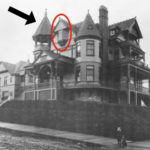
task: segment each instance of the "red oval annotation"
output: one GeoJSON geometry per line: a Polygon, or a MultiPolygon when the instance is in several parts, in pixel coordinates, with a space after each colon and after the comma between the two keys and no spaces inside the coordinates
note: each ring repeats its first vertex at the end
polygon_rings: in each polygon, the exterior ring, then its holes
{"type": "Polygon", "coordinates": [[[51,38],[53,45],[56,49],[58,51],[62,52],[68,49],[69,46],[71,42],[72,36],[72,27],[69,19],[65,14],[61,13],[57,15],[56,15],[54,19],[53,20],[51,28],[51,38]],[[70,31],[70,35],[69,40],[67,46],[63,49],[59,49],[56,45],[54,41],[53,35],[53,31],[55,20],[56,22],[57,17],[59,17],[60,16],[64,16],[67,20],[69,24],[70,31]]]}

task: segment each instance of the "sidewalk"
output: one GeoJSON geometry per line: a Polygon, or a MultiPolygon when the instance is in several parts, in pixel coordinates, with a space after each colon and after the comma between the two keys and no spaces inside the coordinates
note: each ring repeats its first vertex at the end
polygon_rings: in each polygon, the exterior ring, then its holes
{"type": "MultiPolygon", "coordinates": [[[[36,135],[40,137],[52,138],[59,139],[69,140],[73,141],[78,142],[89,144],[99,145],[108,147],[112,147],[113,148],[117,146],[116,141],[117,143],[116,139],[103,137],[91,135],[83,134],[79,133],[75,133],[66,131],[54,130],[55,129],[44,128],[32,126],[16,124],[12,123],[8,123],[0,122],[0,130],[2,130],[15,131],[17,132],[32,135],[30,134],[36,135]]],[[[128,143],[128,148],[130,147],[135,148],[139,148],[150,149],[150,141],[145,141],[143,142],[138,142],[128,143]]]]}

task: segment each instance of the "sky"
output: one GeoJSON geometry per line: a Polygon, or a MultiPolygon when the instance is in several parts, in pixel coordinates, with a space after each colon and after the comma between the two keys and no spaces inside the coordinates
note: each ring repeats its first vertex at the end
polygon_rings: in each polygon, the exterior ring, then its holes
{"type": "Polygon", "coordinates": [[[44,15],[46,9],[47,9],[48,17],[51,23],[56,15],[60,13],[63,13],[67,15],[71,22],[71,23],[75,23],[83,21],[89,9],[89,13],[90,13],[95,23],[98,23],[99,13],[99,8],[101,4],[107,7],[109,15],[109,24],[117,23],[118,22],[135,17],[136,15],[140,28],[143,35],[143,39],[141,41],[141,47],[146,53],[146,61],[150,66],[150,41],[149,43],[150,35],[150,0],[0,0],[0,61],[6,61],[12,63],[16,63],[22,60],[27,61],[29,58],[32,63],[33,59],[34,41],[32,40],[32,36],[36,30],[42,19],[44,15]],[[15,8],[28,14],[29,14],[32,10],[36,19],[36,23],[25,26],[25,20],[7,11],[10,5],[15,8]]]}

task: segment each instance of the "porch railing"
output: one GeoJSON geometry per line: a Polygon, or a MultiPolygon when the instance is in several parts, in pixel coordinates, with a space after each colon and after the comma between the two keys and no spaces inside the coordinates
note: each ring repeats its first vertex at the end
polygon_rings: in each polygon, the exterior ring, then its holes
{"type": "Polygon", "coordinates": [[[78,82],[72,81],[68,82],[64,82],[63,85],[64,88],[110,88],[117,89],[118,88],[118,84],[107,83],[102,85],[99,81],[80,81],[78,82]]]}
{"type": "Polygon", "coordinates": [[[52,80],[52,81],[37,83],[38,84],[33,83],[29,85],[25,85],[25,90],[32,90],[46,88],[55,88],[57,85],[58,83],[59,85],[58,81],[52,80]]]}
{"type": "Polygon", "coordinates": [[[130,84],[130,90],[137,91],[141,93],[150,94],[149,88],[141,86],[135,87],[135,85],[134,84],[130,84]]]}
{"type": "Polygon", "coordinates": [[[148,63],[147,65],[146,63],[139,60],[133,60],[129,58],[121,58],[115,62],[120,64],[121,63],[130,63],[137,66],[144,68],[142,69],[150,70],[149,65],[148,67],[148,63]]]}
{"type": "MultiPolygon", "coordinates": [[[[98,88],[115,89],[119,90],[119,89],[123,90],[127,90],[127,83],[120,83],[122,84],[118,83],[113,84],[111,83],[101,84],[100,82],[96,81],[81,81],[79,82],[71,81],[69,82],[64,82],[62,83],[62,87],[67,89],[72,88],[98,88]]],[[[53,88],[57,86],[57,88],[60,83],[59,81],[55,82],[57,81],[53,81],[51,82],[45,82],[37,84],[33,85],[35,84],[27,85],[25,86],[25,90],[30,90],[46,88],[53,88]]],[[[135,87],[135,85],[130,83],[130,89],[131,91],[135,91],[146,94],[150,94],[149,88],[143,87],[141,86],[135,87]]]]}

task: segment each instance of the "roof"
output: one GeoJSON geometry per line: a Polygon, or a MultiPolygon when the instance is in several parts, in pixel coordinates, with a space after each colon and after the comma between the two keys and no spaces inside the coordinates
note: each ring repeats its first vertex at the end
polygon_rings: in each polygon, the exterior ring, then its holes
{"type": "Polygon", "coordinates": [[[136,25],[139,36],[139,38],[142,38],[142,34],[140,30],[139,26],[137,22],[136,17],[129,19],[121,22],[110,25],[109,28],[110,30],[115,28],[118,27],[123,31],[127,30],[130,31],[131,27],[135,24],[136,25]]]}
{"type": "Polygon", "coordinates": [[[19,61],[16,65],[15,70],[16,75],[18,73],[19,75],[22,71],[23,74],[25,71],[24,67],[30,63],[23,61],[19,61]]]}
{"type": "Polygon", "coordinates": [[[6,62],[1,62],[4,66],[6,69],[6,71],[7,69],[9,73],[12,74],[15,72],[15,64],[13,64],[6,62]]]}
{"type": "Polygon", "coordinates": [[[113,24],[109,26],[109,29],[112,29],[118,27],[122,29],[123,30],[128,30],[129,29],[132,24],[133,26],[134,21],[135,23],[135,18],[132,18],[118,23],[113,24]]]}
{"type": "Polygon", "coordinates": [[[89,13],[87,14],[85,19],[81,25],[81,26],[77,35],[77,38],[82,38],[87,37],[91,38],[89,37],[100,39],[100,35],[98,30],[95,24],[94,23],[93,19],[92,18],[89,13]]]}
{"type": "Polygon", "coordinates": [[[24,61],[21,61],[16,64],[14,64],[6,62],[1,62],[4,66],[6,69],[6,71],[7,69],[9,73],[12,74],[20,74],[20,71],[23,71],[24,73],[25,69],[24,68],[28,63],[24,61]]]}
{"type": "Polygon", "coordinates": [[[59,16],[59,20],[56,25],[55,27],[54,25],[54,31],[56,31],[56,29],[59,23],[62,22],[65,26],[65,28],[68,28],[69,26],[68,22],[60,17],[59,16]]]}
{"type": "Polygon", "coordinates": [[[43,19],[37,29],[33,36],[33,40],[39,39],[37,38],[40,36],[49,36],[50,38],[50,33],[51,25],[49,20],[47,16],[47,15],[46,13],[43,19]]]}
{"type": "MultiPolygon", "coordinates": [[[[77,34],[83,22],[84,21],[78,23],[72,24],[71,23],[72,31],[77,34]]],[[[57,24],[56,25],[55,27],[54,25],[54,31],[56,31],[56,29],[59,23],[61,22],[65,25],[66,29],[69,28],[69,25],[67,21],[61,18],[59,18],[59,20],[57,24]]]]}
{"type": "Polygon", "coordinates": [[[49,51],[45,51],[48,56],[49,54],[49,56],[61,61],[67,62],[73,64],[75,60],[74,58],[68,57],[63,55],[57,54],[53,52],[49,51]]]}
{"type": "Polygon", "coordinates": [[[72,24],[72,31],[73,31],[77,34],[83,22],[78,22],[80,23],[72,24]]]}
{"type": "Polygon", "coordinates": [[[48,57],[49,56],[53,58],[53,60],[56,60],[57,58],[57,60],[71,64],[74,64],[75,59],[73,58],[68,57],[63,55],[57,54],[51,51],[47,50],[45,50],[41,51],[41,52],[38,56],[33,62],[33,63],[28,65],[27,67],[26,65],[27,68],[34,65],[36,61],[40,58],[43,53],[44,51],[48,57]]]}

